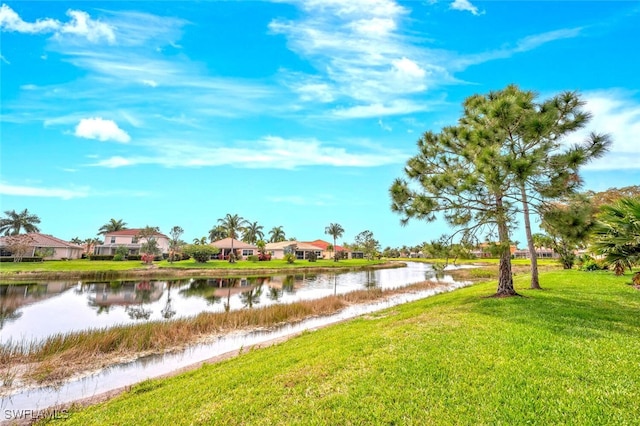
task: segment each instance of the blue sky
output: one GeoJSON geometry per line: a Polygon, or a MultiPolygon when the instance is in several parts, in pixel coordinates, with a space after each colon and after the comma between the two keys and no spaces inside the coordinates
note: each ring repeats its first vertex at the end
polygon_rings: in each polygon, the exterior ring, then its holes
{"type": "MultiPolygon", "coordinates": [[[[342,240],[351,243],[357,233],[369,229],[383,246],[414,245],[450,232],[444,222],[399,224],[399,217],[390,211],[389,186],[402,172],[405,161],[416,152],[415,143],[421,133],[456,123],[465,97],[498,89],[512,82],[545,98],[567,89],[580,91],[594,117],[585,130],[610,133],[614,141],[610,154],[584,169],[585,189],[601,190],[640,183],[640,54],[640,3],[635,1],[601,2],[444,1],[338,0],[280,1],[268,2],[113,2],[43,2],[9,1],[0,5],[1,129],[0,209],[28,210],[40,216],[42,231],[64,239],[92,237],[110,218],[122,219],[131,227],[158,226],[166,233],[174,224],[184,227],[186,240],[203,236],[227,213],[238,214],[269,229],[282,225],[287,235],[301,240],[328,239],[323,228],[336,221],[346,230],[342,240]]],[[[514,238],[524,243],[523,232],[517,231],[514,238]]],[[[579,133],[567,141],[580,140],[586,133],[579,133]]]]}

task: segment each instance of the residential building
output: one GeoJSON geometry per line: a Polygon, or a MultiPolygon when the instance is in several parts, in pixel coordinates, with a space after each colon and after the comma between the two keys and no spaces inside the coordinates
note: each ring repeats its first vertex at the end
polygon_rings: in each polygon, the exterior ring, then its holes
{"type": "Polygon", "coordinates": [[[297,259],[308,259],[310,253],[314,253],[318,259],[323,258],[323,250],[316,245],[304,242],[294,241],[282,241],[284,242],[270,243],[265,244],[265,251],[271,254],[272,259],[283,259],[286,253],[293,253],[297,259]]]}
{"type": "Polygon", "coordinates": [[[209,244],[220,249],[220,253],[218,255],[214,255],[213,258],[223,259],[228,260],[229,255],[232,249],[232,241],[233,243],[233,250],[237,257],[242,255],[242,258],[246,258],[247,256],[256,255],[258,254],[258,247],[254,245],[235,239],[229,238],[225,238],[211,243],[209,244]]]}
{"type": "Polygon", "coordinates": [[[47,234],[37,233],[29,233],[12,236],[0,237],[0,255],[5,256],[12,256],[7,246],[11,245],[11,240],[18,238],[29,248],[28,252],[22,255],[24,257],[32,257],[36,256],[40,253],[48,253],[43,259],[48,260],[75,259],[79,259],[82,255],[84,248],[47,234]]]}
{"type": "MultiPolygon", "coordinates": [[[[125,229],[106,233],[104,237],[104,243],[100,245],[96,245],[94,249],[94,254],[99,255],[114,255],[119,247],[125,247],[130,255],[136,255],[140,254],[140,249],[145,240],[140,238],[139,235],[142,229],[125,229]]],[[[157,231],[153,236],[157,242],[158,248],[162,254],[167,254],[169,250],[169,237],[157,231]]]]}
{"type": "Polygon", "coordinates": [[[313,245],[322,249],[322,258],[331,259],[335,256],[336,253],[343,253],[344,258],[353,259],[360,259],[364,258],[364,253],[360,251],[355,251],[349,250],[343,246],[337,245],[331,250],[327,250],[328,247],[333,244],[323,240],[318,239],[313,241],[304,243],[313,245]]]}
{"type": "MultiPolygon", "coordinates": [[[[542,247],[540,248],[536,248],[536,252],[537,258],[558,258],[559,256],[553,249],[549,248],[542,247]]],[[[516,250],[513,254],[514,258],[526,258],[526,259],[530,258],[530,252],[528,248],[520,250],[516,250]]]]}
{"type": "MultiPolygon", "coordinates": [[[[474,249],[469,253],[477,258],[492,258],[497,257],[492,249],[492,245],[498,244],[496,243],[481,243],[474,249]]],[[[510,252],[512,256],[517,251],[517,247],[514,245],[510,245],[510,252]]]]}

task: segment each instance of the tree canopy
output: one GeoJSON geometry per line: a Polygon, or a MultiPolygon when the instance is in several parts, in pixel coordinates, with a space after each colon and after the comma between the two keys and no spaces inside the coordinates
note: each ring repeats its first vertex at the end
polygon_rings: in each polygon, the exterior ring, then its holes
{"type": "Polygon", "coordinates": [[[41,222],[40,218],[36,215],[29,213],[27,208],[18,213],[14,210],[10,210],[4,211],[6,217],[0,219],[0,233],[7,235],[19,235],[23,229],[27,233],[40,232],[39,227],[35,226],[41,222]]]}

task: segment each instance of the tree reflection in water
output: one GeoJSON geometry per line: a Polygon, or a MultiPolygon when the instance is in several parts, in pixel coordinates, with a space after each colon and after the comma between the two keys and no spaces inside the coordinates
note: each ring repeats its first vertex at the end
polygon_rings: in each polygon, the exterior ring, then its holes
{"type": "Polygon", "coordinates": [[[172,318],[176,313],[175,309],[173,309],[172,304],[171,295],[171,291],[173,283],[172,281],[169,281],[167,285],[168,285],[167,290],[167,300],[164,307],[161,311],[161,314],[163,318],[168,319],[172,318]]]}
{"type": "Polygon", "coordinates": [[[260,297],[262,294],[262,284],[254,287],[247,291],[240,293],[239,297],[242,303],[246,307],[251,308],[255,305],[260,304],[260,297]]]}

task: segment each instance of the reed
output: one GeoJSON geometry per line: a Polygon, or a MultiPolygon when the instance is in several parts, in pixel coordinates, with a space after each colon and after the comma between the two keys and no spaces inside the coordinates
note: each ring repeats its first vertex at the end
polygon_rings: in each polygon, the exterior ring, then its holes
{"type": "Polygon", "coordinates": [[[401,288],[384,290],[373,288],[313,300],[219,313],[201,313],[193,317],[166,321],[154,321],[146,323],[52,335],[43,340],[8,341],[0,346],[0,377],[14,367],[21,365],[29,365],[21,380],[31,380],[39,383],[59,381],[81,371],[101,368],[119,361],[149,354],[176,350],[187,345],[196,343],[208,337],[240,330],[274,327],[286,323],[295,323],[311,317],[334,314],[349,305],[381,299],[398,293],[414,291],[439,285],[433,282],[424,282],[401,288]]]}

